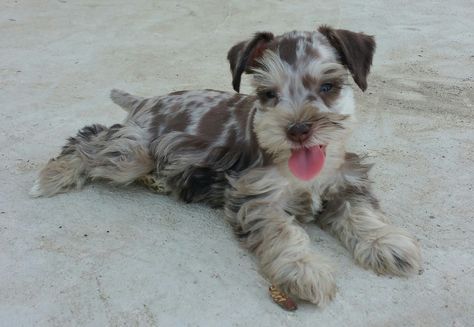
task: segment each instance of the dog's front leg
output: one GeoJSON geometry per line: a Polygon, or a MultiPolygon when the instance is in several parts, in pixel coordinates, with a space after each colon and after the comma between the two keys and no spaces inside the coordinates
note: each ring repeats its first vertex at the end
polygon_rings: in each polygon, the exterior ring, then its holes
{"type": "Polygon", "coordinates": [[[294,218],[283,210],[282,204],[285,200],[284,191],[274,183],[275,179],[262,176],[258,173],[252,173],[232,183],[232,188],[226,193],[226,212],[237,232],[242,238],[243,244],[256,255],[262,272],[271,282],[283,291],[299,298],[319,305],[323,305],[333,298],[336,288],[332,271],[326,260],[315,253],[311,246],[309,237],[305,231],[294,218]]]}
{"type": "Polygon", "coordinates": [[[380,274],[390,274],[404,276],[419,272],[421,264],[420,250],[416,241],[409,233],[402,229],[389,224],[387,217],[379,208],[377,200],[372,196],[368,188],[362,191],[349,187],[329,197],[324,210],[318,221],[324,229],[328,230],[340,240],[348,250],[352,252],[356,262],[365,268],[369,268],[380,274]]]}

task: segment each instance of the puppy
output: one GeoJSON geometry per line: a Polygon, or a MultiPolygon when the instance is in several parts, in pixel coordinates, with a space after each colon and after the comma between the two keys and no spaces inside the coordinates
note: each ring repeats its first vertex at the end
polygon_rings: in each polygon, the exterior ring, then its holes
{"type": "Polygon", "coordinates": [[[354,123],[354,99],[349,80],[349,74],[361,90],[365,90],[375,47],[373,36],[322,26],[316,31],[287,33],[276,37],[270,33],[258,33],[252,38],[234,45],[228,53],[234,89],[239,92],[242,73],[253,74],[254,95],[245,95],[212,90],[182,91],[146,99],[117,90],[112,90],[111,99],[129,112],[125,122],[109,127],[94,125],[83,128],[76,136],[69,139],[59,156],[51,160],[41,172],[31,192],[32,196],[49,196],[75,188],[81,188],[87,180],[103,179],[119,184],[128,184],[141,179],[152,179],[160,193],[170,193],[187,202],[204,202],[216,207],[223,207],[226,216],[244,245],[254,254],[265,277],[284,292],[322,306],[334,297],[336,289],[333,272],[328,261],[317,253],[302,225],[313,221],[340,240],[353,255],[356,263],[377,273],[405,276],[420,270],[420,251],[417,242],[405,231],[390,224],[372,193],[368,173],[370,167],[355,154],[346,152],[345,145],[354,123]]]}

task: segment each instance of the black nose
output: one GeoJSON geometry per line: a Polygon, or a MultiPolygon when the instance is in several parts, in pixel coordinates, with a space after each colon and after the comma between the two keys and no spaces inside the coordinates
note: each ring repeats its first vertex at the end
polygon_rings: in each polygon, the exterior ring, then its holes
{"type": "Polygon", "coordinates": [[[295,142],[303,142],[307,140],[311,135],[311,124],[307,123],[296,123],[289,127],[287,134],[289,139],[295,142]]]}

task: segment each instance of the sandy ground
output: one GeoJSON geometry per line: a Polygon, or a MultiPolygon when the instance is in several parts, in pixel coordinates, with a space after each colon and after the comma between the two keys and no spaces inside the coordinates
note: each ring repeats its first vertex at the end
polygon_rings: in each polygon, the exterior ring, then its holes
{"type": "Polygon", "coordinates": [[[443,1],[366,1],[364,6],[351,1],[183,1],[73,0],[43,1],[3,0],[0,5],[0,181],[0,326],[474,326],[474,199],[473,194],[474,164],[473,98],[474,60],[474,8],[471,0],[443,1]],[[378,47],[367,93],[358,92],[360,129],[355,133],[350,149],[370,155],[376,164],[373,173],[376,191],[392,220],[418,236],[423,248],[424,274],[408,279],[381,277],[357,267],[339,243],[315,227],[308,228],[316,248],[335,262],[339,289],[335,301],[323,310],[304,303],[296,313],[286,313],[270,301],[267,291],[268,283],[258,274],[254,259],[239,247],[221,213],[199,205],[185,205],[135,186],[115,188],[99,184],[90,185],[85,190],[46,199],[31,200],[27,193],[40,166],[57,153],[66,138],[88,123],[116,124],[125,114],[108,100],[108,91],[115,86],[143,95],[155,95],[180,89],[211,88],[230,90],[230,76],[225,58],[229,46],[261,29],[279,33],[294,29],[311,29],[322,23],[377,35],[378,47]]]}

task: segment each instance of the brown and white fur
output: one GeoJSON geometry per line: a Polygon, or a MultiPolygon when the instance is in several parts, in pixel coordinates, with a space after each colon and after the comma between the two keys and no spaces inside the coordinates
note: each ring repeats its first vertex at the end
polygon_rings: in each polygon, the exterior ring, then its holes
{"type": "Polygon", "coordinates": [[[31,192],[32,196],[49,196],[75,188],[81,188],[87,180],[103,179],[119,184],[128,184],[152,174],[162,192],[173,194],[186,202],[199,201],[225,209],[225,214],[245,246],[256,256],[263,274],[284,292],[322,306],[334,297],[336,290],[333,272],[327,259],[318,254],[301,224],[314,221],[341,241],[359,265],[379,273],[403,276],[418,272],[420,268],[420,251],[416,241],[406,231],[391,225],[372,194],[368,173],[370,165],[364,164],[357,155],[346,152],[345,144],[354,123],[354,101],[349,79],[349,73],[361,89],[365,91],[375,45],[373,36],[322,26],[315,32],[292,32],[276,37],[269,33],[257,33],[252,39],[238,43],[228,53],[235,91],[239,91],[241,75],[245,72],[253,74],[254,96],[210,90],[183,91],[146,99],[113,89],[111,99],[130,113],[124,123],[111,126],[93,125],[84,128],[64,146],[60,155],[50,161],[42,171],[31,192]],[[292,149],[319,145],[326,151],[326,161],[320,174],[308,181],[297,180],[289,171],[288,162],[292,149]],[[303,136],[298,128],[302,124],[308,128],[303,136]]]}

